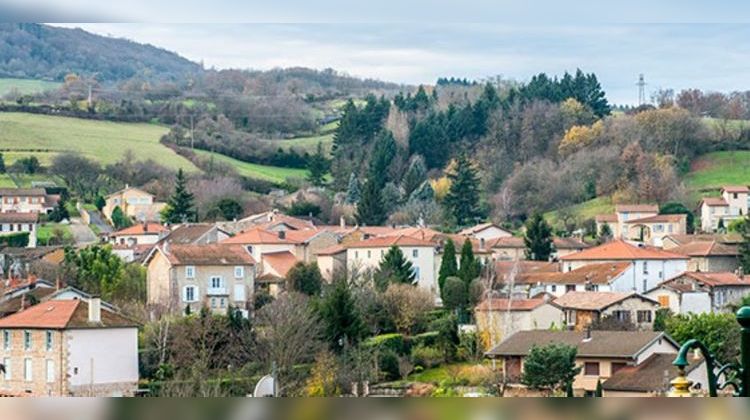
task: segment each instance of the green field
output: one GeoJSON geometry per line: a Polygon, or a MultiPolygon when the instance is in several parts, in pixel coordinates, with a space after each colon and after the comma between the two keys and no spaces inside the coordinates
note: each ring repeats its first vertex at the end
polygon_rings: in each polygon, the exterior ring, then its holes
{"type": "Polygon", "coordinates": [[[174,169],[182,168],[188,171],[199,170],[190,162],[159,143],[160,137],[168,131],[167,127],[150,124],[134,123],[121,123],[22,113],[0,113],[0,149],[10,157],[26,156],[30,150],[43,161],[49,162],[55,153],[66,151],[76,152],[106,165],[117,162],[129,150],[140,160],[152,159],[167,167],[174,169]],[[35,152],[39,149],[47,151],[43,153],[35,152]]]}
{"type": "Polygon", "coordinates": [[[568,207],[563,210],[560,210],[546,213],[545,217],[550,224],[555,227],[562,228],[562,222],[560,219],[560,212],[565,210],[581,221],[588,219],[593,219],[597,215],[614,213],[614,205],[610,197],[598,197],[591,200],[568,207]]]}
{"type": "Polygon", "coordinates": [[[720,151],[706,154],[694,160],[691,165],[691,170],[684,179],[686,186],[691,193],[698,197],[708,195],[716,195],[720,187],[724,185],[750,185],[750,151],[720,151]]]}
{"type": "Polygon", "coordinates": [[[39,226],[37,232],[37,241],[38,245],[47,245],[53,236],[54,230],[58,229],[63,232],[63,237],[65,242],[72,242],[74,238],[73,237],[72,232],[69,225],[54,223],[46,223],[39,226]]]}
{"type": "Polygon", "coordinates": [[[264,142],[272,144],[277,147],[288,148],[294,148],[299,151],[311,153],[315,153],[318,143],[322,144],[325,153],[330,153],[331,147],[333,143],[333,133],[325,134],[307,137],[301,137],[292,139],[280,140],[265,140],[264,142]]]}
{"type": "Polygon", "coordinates": [[[54,82],[38,80],[24,79],[0,78],[0,97],[4,96],[16,89],[20,94],[33,94],[43,92],[43,91],[55,89],[62,84],[58,82],[54,82]]]}
{"type": "Polygon", "coordinates": [[[245,162],[220,154],[199,150],[194,151],[200,156],[208,157],[213,156],[218,162],[222,162],[230,165],[235,168],[240,175],[251,178],[260,179],[276,183],[281,183],[285,182],[287,178],[305,178],[309,172],[305,169],[287,168],[262,165],[245,162]]]}
{"type": "Polygon", "coordinates": [[[66,186],[63,180],[56,176],[48,174],[10,174],[10,178],[14,181],[15,185],[20,188],[27,188],[34,187],[35,183],[42,184],[46,184],[58,186],[66,186]]]}
{"type": "Polygon", "coordinates": [[[0,174],[0,188],[14,188],[17,186],[11,177],[6,173],[7,174],[0,174]]]}

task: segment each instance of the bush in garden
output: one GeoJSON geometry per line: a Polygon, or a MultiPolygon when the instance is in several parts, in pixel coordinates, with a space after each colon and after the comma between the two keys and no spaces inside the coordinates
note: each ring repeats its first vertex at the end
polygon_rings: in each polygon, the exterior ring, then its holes
{"type": "Polygon", "coordinates": [[[424,368],[431,368],[437,366],[443,362],[444,362],[443,352],[435,347],[419,346],[415,346],[412,350],[412,359],[415,365],[421,366],[424,368]]]}

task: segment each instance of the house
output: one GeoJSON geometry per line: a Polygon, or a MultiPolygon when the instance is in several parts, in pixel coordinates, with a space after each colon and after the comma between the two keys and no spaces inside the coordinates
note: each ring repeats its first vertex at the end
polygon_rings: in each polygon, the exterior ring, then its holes
{"type": "MultiPolygon", "coordinates": [[[[488,246],[492,252],[492,258],[499,261],[517,261],[526,259],[526,248],[524,238],[520,237],[503,237],[488,241],[488,246]]],[[[553,237],[553,248],[552,260],[557,258],[581,251],[590,247],[589,245],[575,238],[561,237],[553,237]]]]}
{"type": "MultiPolygon", "coordinates": [[[[671,389],[671,381],[680,376],[677,367],[673,365],[676,355],[672,353],[654,353],[638,365],[625,367],[617,370],[607,380],[602,383],[602,397],[666,397],[671,389]]],[[[696,391],[701,389],[705,392],[708,382],[705,359],[698,357],[688,357],[688,365],[685,369],[686,376],[696,391]]]]}
{"type": "Polygon", "coordinates": [[[748,214],[749,197],[750,189],[746,186],[725,186],[721,188],[720,197],[709,197],[703,198],[699,206],[701,229],[704,232],[714,232],[720,227],[720,220],[726,228],[731,221],[743,217],[748,214]]]}
{"type": "Polygon", "coordinates": [[[506,292],[505,293],[517,298],[526,298],[530,296],[529,290],[531,285],[535,284],[531,278],[546,273],[560,273],[560,264],[554,262],[530,261],[520,260],[518,261],[495,261],[494,266],[493,282],[506,292]]]}
{"type": "Polygon", "coordinates": [[[474,312],[477,331],[482,339],[488,342],[492,346],[519,331],[524,331],[536,329],[548,329],[561,326],[563,321],[563,311],[553,303],[547,295],[541,297],[529,299],[487,298],[480,303],[474,308],[474,312]]]}
{"type": "Polygon", "coordinates": [[[260,264],[259,274],[256,279],[256,290],[264,290],[274,297],[278,296],[279,293],[287,287],[287,275],[291,268],[300,261],[289,251],[279,251],[277,252],[269,252],[262,254],[260,264]]]}
{"type": "MultiPolygon", "coordinates": [[[[524,361],[533,346],[542,346],[550,344],[564,344],[577,348],[576,363],[582,370],[574,379],[573,388],[576,395],[594,395],[598,381],[605,381],[622,369],[632,366],[639,366],[655,354],[676,354],[680,346],[663,332],[643,331],[568,331],[531,330],[517,332],[486,353],[487,357],[501,360],[504,381],[510,385],[506,390],[506,395],[530,395],[529,391],[519,384],[524,365],[524,361]]],[[[705,382],[701,385],[706,386],[705,382]]]]}
{"type": "Polygon", "coordinates": [[[489,240],[498,238],[511,237],[514,235],[509,231],[491,222],[479,224],[465,229],[459,232],[460,235],[472,237],[472,238],[489,240]]]}
{"type": "Polygon", "coordinates": [[[640,244],[634,245],[623,240],[616,240],[576,253],[567,255],[560,258],[562,265],[562,271],[570,271],[591,264],[606,262],[629,262],[633,265],[632,278],[628,281],[617,282],[612,285],[612,291],[635,291],[641,293],[654,287],[665,279],[672,277],[687,270],[688,257],[683,255],[640,244]]]}
{"type": "Polygon", "coordinates": [[[659,214],[659,208],[655,205],[615,205],[615,214],[599,215],[595,218],[597,232],[601,232],[604,225],[609,226],[613,238],[637,241],[659,246],[665,236],[673,234],[687,234],[687,216],[683,214],[659,214]]]}
{"type": "Polygon", "coordinates": [[[45,280],[36,278],[32,277],[21,279],[9,279],[2,282],[0,298],[0,318],[16,313],[35,304],[44,300],[51,295],[55,293],[56,289],[55,284],[45,280]]]}
{"type": "Polygon", "coordinates": [[[532,296],[540,293],[547,293],[555,297],[559,297],[569,292],[576,291],[613,291],[613,284],[629,284],[633,276],[634,265],[627,262],[606,262],[587,265],[568,272],[552,272],[530,273],[519,278],[518,285],[528,285],[528,295],[532,296]]]}
{"type": "Polygon", "coordinates": [[[0,212],[0,236],[6,236],[22,234],[28,234],[28,240],[27,247],[32,248],[37,247],[38,213],[32,212],[0,212]]]}
{"type": "Polygon", "coordinates": [[[170,232],[168,228],[158,223],[152,222],[142,222],[109,234],[109,242],[113,245],[135,246],[136,245],[151,245],[155,244],[170,232]]]}
{"type": "Polygon", "coordinates": [[[338,272],[344,274],[346,273],[346,248],[338,244],[320,250],[316,252],[318,267],[324,279],[330,282],[338,272]]]}
{"type": "Polygon", "coordinates": [[[431,242],[407,236],[386,236],[373,238],[344,245],[347,252],[346,262],[348,271],[353,274],[368,272],[378,268],[383,257],[392,246],[399,247],[406,259],[411,262],[416,279],[416,284],[420,287],[431,292],[435,296],[439,295],[436,275],[435,250],[436,245],[431,242]]]}
{"type": "Polygon", "coordinates": [[[711,241],[697,241],[669,249],[671,252],[689,256],[687,271],[715,272],[733,272],[739,268],[739,246],[726,244],[713,240],[711,241]]]}
{"type": "Polygon", "coordinates": [[[750,276],[731,272],[685,272],[663,282],[656,287],[646,292],[646,295],[658,301],[662,307],[668,308],[675,314],[718,312],[730,310],[729,305],[735,304],[750,293],[750,276]]]}
{"type": "Polygon", "coordinates": [[[694,242],[710,242],[715,241],[722,244],[729,245],[739,245],[742,241],[741,235],[734,233],[728,233],[724,234],[720,233],[695,233],[697,234],[674,235],[668,235],[663,238],[662,248],[665,250],[670,250],[674,248],[694,242]]]}
{"type": "Polygon", "coordinates": [[[2,343],[0,350],[0,360],[4,368],[4,373],[0,378],[0,389],[4,394],[22,396],[134,396],[138,382],[138,324],[119,314],[101,310],[101,301],[96,298],[86,302],[79,300],[56,300],[40,303],[22,311],[1,319],[2,343]]]}
{"type": "Polygon", "coordinates": [[[112,222],[112,212],[118,207],[122,210],[124,214],[138,222],[159,221],[161,212],[167,204],[156,202],[153,195],[140,189],[126,185],[124,189],[120,190],[105,197],[105,205],[101,210],[106,219],[112,222]]]}
{"type": "Polygon", "coordinates": [[[336,235],[329,231],[321,230],[288,230],[270,231],[260,228],[254,228],[248,231],[239,233],[222,241],[221,243],[246,245],[256,260],[260,259],[262,254],[268,252],[289,251],[300,261],[308,263],[316,261],[316,252],[337,244],[338,240],[336,235]]]}
{"type": "Polygon", "coordinates": [[[628,324],[633,324],[637,329],[648,330],[652,328],[656,310],[660,308],[659,303],[651,298],[632,292],[568,292],[553,302],[564,311],[565,323],[568,327],[580,332],[587,328],[594,322],[602,320],[607,317],[611,317],[618,321],[628,324]]]}
{"type": "Polygon", "coordinates": [[[44,188],[0,188],[0,212],[47,214],[53,210],[59,200],[59,196],[55,195],[48,195],[44,188]]]}
{"type": "Polygon", "coordinates": [[[221,228],[231,234],[235,234],[256,228],[276,232],[282,230],[299,230],[316,229],[316,226],[311,221],[291,216],[287,216],[275,209],[257,214],[251,215],[237,221],[221,222],[221,228]]]}
{"type": "Polygon", "coordinates": [[[164,243],[169,243],[175,245],[201,245],[218,243],[230,237],[229,233],[217,225],[209,223],[184,223],[172,227],[171,231],[159,242],[164,243]]]}
{"type": "Polygon", "coordinates": [[[226,313],[229,306],[239,308],[246,317],[252,306],[252,294],[254,290],[256,261],[244,246],[229,244],[185,245],[173,245],[166,243],[157,246],[150,252],[144,263],[147,268],[147,300],[149,304],[165,308],[174,313],[183,313],[188,310],[194,312],[206,307],[216,313],[226,313]]]}

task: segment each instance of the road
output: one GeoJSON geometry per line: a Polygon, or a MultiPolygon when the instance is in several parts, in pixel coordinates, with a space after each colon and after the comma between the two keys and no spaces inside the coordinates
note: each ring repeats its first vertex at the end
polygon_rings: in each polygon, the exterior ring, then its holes
{"type": "Polygon", "coordinates": [[[92,244],[98,242],[98,238],[96,234],[84,223],[80,217],[73,217],[70,221],[70,229],[77,245],[85,245],[92,244]]]}
{"type": "Polygon", "coordinates": [[[102,214],[97,211],[89,211],[90,220],[93,225],[97,226],[100,232],[105,233],[112,233],[113,231],[112,226],[105,222],[102,216],[102,214]]]}

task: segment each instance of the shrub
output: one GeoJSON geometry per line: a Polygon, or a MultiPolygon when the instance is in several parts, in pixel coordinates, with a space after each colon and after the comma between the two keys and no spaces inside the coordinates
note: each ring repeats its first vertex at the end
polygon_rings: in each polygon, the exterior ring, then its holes
{"type": "Polygon", "coordinates": [[[378,359],[378,368],[381,374],[385,380],[391,381],[400,379],[399,362],[399,357],[394,351],[390,350],[385,350],[380,353],[378,359]]]}
{"type": "Polygon", "coordinates": [[[424,368],[431,368],[440,364],[444,361],[443,352],[437,348],[433,347],[421,346],[415,346],[412,350],[412,358],[415,365],[421,366],[424,368]]]}
{"type": "Polygon", "coordinates": [[[437,331],[430,331],[416,335],[411,338],[411,342],[412,346],[434,346],[439,338],[440,333],[437,331]]]}
{"type": "Polygon", "coordinates": [[[407,353],[407,347],[403,335],[398,333],[393,333],[389,334],[385,334],[372,337],[365,342],[365,345],[369,347],[374,347],[383,351],[391,351],[398,355],[407,353]]]}
{"type": "Polygon", "coordinates": [[[10,247],[26,247],[29,242],[29,232],[24,232],[22,233],[17,233],[0,236],[0,244],[4,244],[10,247]]]}
{"type": "Polygon", "coordinates": [[[494,378],[493,371],[486,366],[479,364],[476,365],[462,366],[457,374],[458,384],[469,386],[480,386],[490,384],[494,378]]]}

